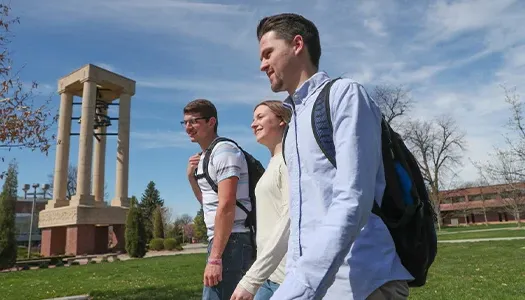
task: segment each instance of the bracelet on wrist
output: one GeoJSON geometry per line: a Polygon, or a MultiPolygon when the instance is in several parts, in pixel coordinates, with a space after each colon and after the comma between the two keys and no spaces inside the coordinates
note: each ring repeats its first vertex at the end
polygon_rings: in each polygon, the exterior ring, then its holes
{"type": "Polygon", "coordinates": [[[222,265],[222,259],[208,259],[208,264],[215,265],[222,265]]]}

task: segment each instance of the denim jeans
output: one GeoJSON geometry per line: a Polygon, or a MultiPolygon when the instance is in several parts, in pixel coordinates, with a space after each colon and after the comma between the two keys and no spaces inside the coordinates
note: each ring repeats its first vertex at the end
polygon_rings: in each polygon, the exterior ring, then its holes
{"type": "Polygon", "coordinates": [[[263,284],[258,290],[254,298],[254,300],[269,300],[273,295],[280,285],[279,284],[269,280],[266,280],[263,284]]]}
{"type": "MultiPolygon", "coordinates": [[[[202,300],[229,300],[239,282],[254,262],[255,254],[251,241],[249,231],[248,233],[232,233],[225,247],[222,258],[222,264],[223,268],[222,273],[222,281],[220,281],[218,285],[211,287],[204,286],[202,300]]],[[[213,239],[209,242],[207,259],[208,258],[213,244],[213,239]]]]}

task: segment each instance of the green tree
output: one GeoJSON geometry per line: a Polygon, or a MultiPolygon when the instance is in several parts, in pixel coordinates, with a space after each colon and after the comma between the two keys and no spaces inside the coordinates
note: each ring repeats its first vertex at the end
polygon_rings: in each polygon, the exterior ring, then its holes
{"type": "Polygon", "coordinates": [[[153,213],[158,206],[162,207],[164,204],[164,200],[160,196],[160,192],[156,189],[154,181],[150,181],[147,186],[146,190],[142,195],[140,206],[144,222],[146,232],[146,236],[148,241],[153,238],[153,223],[152,221],[153,217],[153,213]]]}
{"type": "Polygon", "coordinates": [[[138,202],[135,196],[132,196],[130,206],[127,217],[126,225],[125,238],[125,247],[127,252],[130,257],[135,257],[142,258],[146,253],[146,237],[144,225],[143,220],[138,207],[138,202]]]}
{"type": "Polygon", "coordinates": [[[16,261],[17,255],[17,251],[15,219],[15,209],[17,196],[18,178],[17,180],[18,173],[16,161],[10,163],[8,169],[0,198],[0,270],[7,269],[13,267],[16,261]]]}
{"type": "Polygon", "coordinates": [[[202,207],[201,208],[194,219],[193,228],[194,226],[194,237],[199,241],[204,241],[207,236],[207,229],[204,220],[204,213],[202,207]]]}
{"type": "Polygon", "coordinates": [[[162,209],[159,205],[154,211],[153,220],[154,226],[154,230],[153,237],[156,238],[164,238],[164,223],[162,215],[162,209]]]}

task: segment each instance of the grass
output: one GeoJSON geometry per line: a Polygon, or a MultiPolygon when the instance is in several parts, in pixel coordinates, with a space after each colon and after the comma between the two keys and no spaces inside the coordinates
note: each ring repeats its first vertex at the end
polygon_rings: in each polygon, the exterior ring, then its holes
{"type": "Polygon", "coordinates": [[[202,254],[188,255],[181,255],[140,259],[100,264],[75,266],[52,269],[44,269],[5,273],[0,274],[0,293],[2,299],[43,299],[64,296],[90,294],[95,299],[185,299],[189,300],[201,298],[202,282],[202,274],[206,257],[202,254]]]}
{"type": "MultiPolygon", "coordinates": [[[[22,246],[18,246],[17,251],[17,260],[21,260],[28,259],[27,254],[28,254],[27,247],[22,246]]],[[[32,249],[30,259],[40,258],[41,256],[39,252],[34,250],[37,247],[33,248],[32,249]]]]}
{"type": "MultiPolygon", "coordinates": [[[[206,257],[202,254],[147,258],[102,264],[65,267],[54,269],[43,269],[0,274],[0,294],[3,299],[40,299],[71,295],[89,294],[96,299],[200,299],[202,287],[202,274],[206,257]]],[[[457,244],[439,244],[438,256],[430,272],[426,286],[412,289],[410,299],[420,300],[453,299],[510,299],[514,300],[525,299],[525,259],[525,241],[500,241],[496,242],[461,243],[457,244]]]]}
{"type": "Polygon", "coordinates": [[[461,232],[450,234],[444,234],[438,235],[438,240],[451,240],[470,239],[493,238],[517,237],[525,237],[525,229],[514,230],[504,229],[499,230],[489,231],[481,232],[483,231],[477,232],[467,232],[463,233],[461,232]]]}
{"type": "MultiPolygon", "coordinates": [[[[515,222],[507,222],[505,223],[495,223],[486,225],[481,223],[479,223],[476,225],[471,225],[467,226],[463,225],[459,226],[452,226],[442,227],[440,232],[456,232],[460,231],[477,230],[489,229],[506,228],[517,228],[517,223],[515,222]]],[[[522,226],[524,225],[522,220],[522,226]]]]}
{"type": "Polygon", "coordinates": [[[525,259],[525,241],[516,241],[481,242],[473,243],[447,244],[439,244],[438,256],[432,267],[425,287],[412,289],[410,299],[437,299],[510,299],[514,300],[525,299],[525,259]]]}

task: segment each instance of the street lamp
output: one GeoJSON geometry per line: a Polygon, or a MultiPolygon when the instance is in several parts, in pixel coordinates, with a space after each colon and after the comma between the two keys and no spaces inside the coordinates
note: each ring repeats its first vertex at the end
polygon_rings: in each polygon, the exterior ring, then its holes
{"type": "MultiPolygon", "coordinates": [[[[37,195],[38,194],[43,195],[44,201],[46,196],[47,191],[50,187],[50,185],[48,184],[43,184],[42,187],[42,193],[37,193],[37,188],[41,185],[37,183],[36,183],[32,185],[34,189],[32,205],[31,214],[29,233],[28,242],[28,260],[30,257],[31,252],[32,232],[33,226],[34,212],[37,195]]],[[[29,184],[24,184],[24,190],[26,194],[29,188],[29,184]]]]}
{"type": "Polygon", "coordinates": [[[27,192],[30,188],[30,185],[28,184],[24,184],[24,189],[23,187],[24,195],[24,199],[27,199],[27,192]]]}

